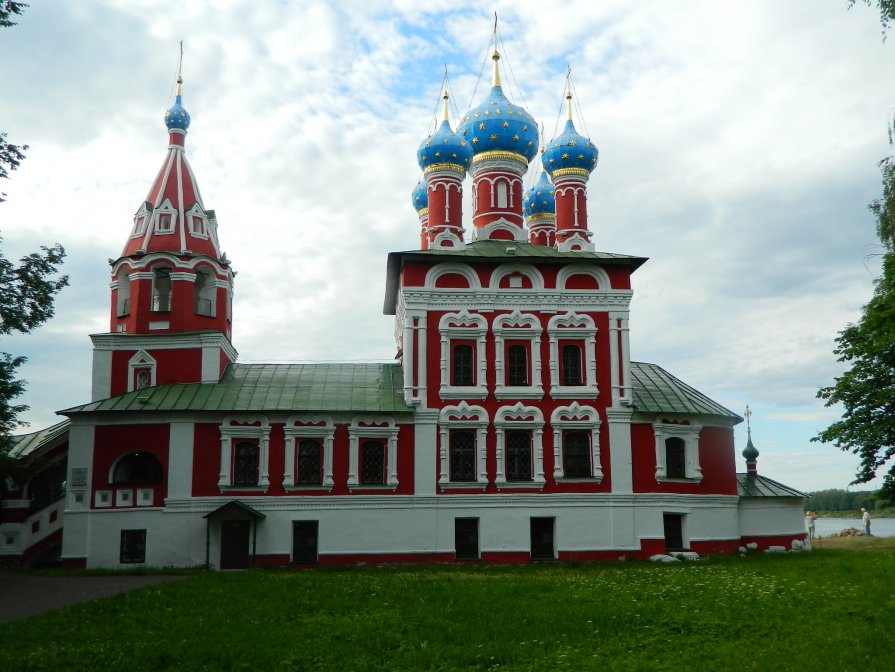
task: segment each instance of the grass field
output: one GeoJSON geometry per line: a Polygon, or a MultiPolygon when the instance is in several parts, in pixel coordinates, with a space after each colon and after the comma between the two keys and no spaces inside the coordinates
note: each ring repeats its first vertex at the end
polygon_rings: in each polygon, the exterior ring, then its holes
{"type": "Polygon", "coordinates": [[[0,627],[0,671],[40,670],[522,670],[893,670],[892,628],[895,623],[895,539],[837,540],[814,552],[782,556],[764,555],[672,565],[636,563],[577,566],[374,568],[341,570],[192,573],[184,580],[62,610],[0,627]]]}

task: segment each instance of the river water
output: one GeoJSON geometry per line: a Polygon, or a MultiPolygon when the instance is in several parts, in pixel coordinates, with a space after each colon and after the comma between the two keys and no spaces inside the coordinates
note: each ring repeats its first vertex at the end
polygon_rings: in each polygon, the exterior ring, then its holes
{"type": "MultiPolygon", "coordinates": [[[[818,518],[815,522],[816,533],[818,536],[825,537],[849,528],[855,528],[863,531],[863,525],[860,518],[818,518]]],[[[895,536],[895,519],[891,518],[882,518],[880,519],[872,519],[871,524],[871,533],[876,536],[892,537],[895,536]]]]}

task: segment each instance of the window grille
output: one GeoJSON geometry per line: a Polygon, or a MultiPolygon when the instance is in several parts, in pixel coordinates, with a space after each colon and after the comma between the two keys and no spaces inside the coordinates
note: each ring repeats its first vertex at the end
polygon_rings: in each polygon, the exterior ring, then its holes
{"type": "Polygon", "coordinates": [[[562,351],[562,384],[566,386],[578,386],[583,385],[581,348],[578,345],[568,344],[563,346],[562,351]]]}
{"type": "Polygon", "coordinates": [[[475,440],[473,431],[455,431],[450,432],[450,481],[467,482],[476,480],[475,469],[475,440]]]}
{"type": "Polygon", "coordinates": [[[563,475],[566,477],[587,477],[591,476],[590,452],[590,447],[587,433],[578,431],[565,432],[564,441],[563,466],[563,475]]]}
{"type": "Polygon", "coordinates": [[[506,443],[507,441],[506,456],[507,466],[507,481],[532,481],[532,453],[531,436],[529,432],[521,431],[512,431],[507,433],[506,443]]]}
{"type": "Polygon", "coordinates": [[[317,441],[311,440],[304,440],[300,442],[298,452],[298,485],[322,485],[322,458],[321,460],[322,446],[317,441]]]}
{"type": "Polygon", "coordinates": [[[258,446],[250,443],[240,443],[235,446],[234,454],[233,484],[239,486],[255,486],[258,482],[258,446]]]}
{"type": "Polygon", "coordinates": [[[528,353],[525,345],[511,345],[508,349],[508,380],[507,384],[511,386],[523,386],[528,385],[528,353]]]}
{"type": "Polygon", "coordinates": [[[458,386],[471,386],[475,384],[474,373],[474,351],[472,346],[467,344],[456,344],[453,349],[453,385],[458,386]]]}
{"type": "Polygon", "coordinates": [[[361,484],[368,485],[374,484],[379,485],[384,484],[385,466],[384,444],[374,441],[366,441],[361,448],[361,484]]]}

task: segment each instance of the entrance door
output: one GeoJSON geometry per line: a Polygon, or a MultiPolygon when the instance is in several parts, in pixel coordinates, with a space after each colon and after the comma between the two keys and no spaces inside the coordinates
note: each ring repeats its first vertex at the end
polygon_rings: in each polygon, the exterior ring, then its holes
{"type": "Polygon", "coordinates": [[[479,560],[479,543],[478,524],[479,520],[476,518],[457,518],[455,521],[455,555],[457,560],[479,560]]]}
{"type": "Polygon", "coordinates": [[[221,569],[244,569],[248,568],[250,522],[245,520],[224,520],[221,524],[221,569]]]}
{"type": "Polygon", "coordinates": [[[555,559],[554,541],[554,530],[555,518],[530,518],[531,545],[531,560],[551,560],[555,559]]]}
{"type": "Polygon", "coordinates": [[[293,521],[293,563],[316,563],[318,560],[318,521],[293,521]]]}
{"type": "Polygon", "coordinates": [[[683,539],[682,514],[663,513],[663,519],[664,531],[666,551],[676,551],[685,550],[683,539]]]}

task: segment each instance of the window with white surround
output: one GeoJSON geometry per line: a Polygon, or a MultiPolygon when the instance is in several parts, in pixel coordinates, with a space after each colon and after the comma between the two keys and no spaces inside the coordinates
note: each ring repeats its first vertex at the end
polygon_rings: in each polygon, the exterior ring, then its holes
{"type": "Polygon", "coordinates": [[[188,224],[188,229],[191,236],[199,238],[208,238],[208,229],[206,217],[197,203],[186,213],[188,224]]]}
{"type": "Polygon", "coordinates": [[[560,406],[552,412],[550,421],[553,432],[554,460],[554,481],[583,479],[601,481],[603,476],[600,459],[600,445],[599,434],[601,423],[597,410],[589,406],[583,406],[575,402],[567,406],[560,406]]]}
{"type": "Polygon", "coordinates": [[[176,212],[170,202],[166,200],[153,214],[153,218],[155,225],[154,230],[156,234],[172,234],[175,232],[176,212]]]}
{"type": "Polygon", "coordinates": [[[349,427],[349,464],[348,485],[353,488],[366,486],[395,489],[399,485],[397,469],[397,442],[399,430],[392,418],[355,417],[349,427]]]}
{"type": "Polygon", "coordinates": [[[120,556],[119,560],[121,564],[144,563],[146,552],[146,529],[141,529],[135,530],[121,530],[120,535],[120,556]]]}
{"type": "Polygon", "coordinates": [[[486,438],[489,419],[487,411],[479,405],[469,405],[464,401],[455,406],[446,406],[439,412],[439,486],[444,487],[472,487],[483,490],[488,484],[486,466],[486,438]]]}
{"type": "Polygon", "coordinates": [[[151,311],[156,312],[169,312],[171,309],[171,304],[172,282],[171,277],[172,269],[167,266],[154,266],[152,270],[153,274],[152,299],[151,311]]]}
{"type": "Polygon", "coordinates": [[[537,399],[543,396],[540,353],[542,326],[536,315],[514,311],[495,317],[493,324],[493,329],[497,356],[495,363],[496,374],[495,395],[498,399],[514,398],[519,399],[537,399]]]}
{"type": "Polygon", "coordinates": [[[541,488],[545,482],[543,463],[543,431],[544,421],[542,412],[537,407],[525,406],[520,402],[515,405],[501,407],[495,414],[494,424],[496,435],[496,476],[495,481],[499,487],[522,487],[526,485],[541,488]]]}
{"type": "Polygon", "coordinates": [[[687,420],[661,417],[653,425],[656,449],[656,480],[677,482],[684,481],[698,482],[702,480],[702,473],[699,461],[699,436],[702,426],[692,424],[687,420]]]}
{"type": "Polygon", "coordinates": [[[227,416],[219,428],[221,439],[219,485],[220,490],[234,489],[243,490],[261,490],[266,491],[269,486],[269,446],[270,424],[265,416],[249,416],[245,417],[227,416]]]}
{"type": "Polygon", "coordinates": [[[141,350],[132,356],[129,362],[128,391],[138,390],[148,388],[156,385],[156,371],[157,365],[156,360],[145,351],[141,350]]]}
{"type": "Polygon", "coordinates": [[[293,416],[286,420],[284,429],[285,439],[285,462],[284,487],[288,489],[295,488],[322,487],[331,489],[333,485],[332,465],[333,457],[333,442],[335,429],[331,418],[327,416],[293,416]]]}
{"type": "Polygon", "coordinates": [[[130,275],[130,270],[127,266],[120,269],[116,285],[117,289],[117,297],[116,316],[121,317],[127,316],[130,311],[131,280],[130,275]]]}
{"type": "Polygon", "coordinates": [[[467,398],[484,399],[487,395],[486,377],[487,365],[485,353],[485,346],[488,327],[486,319],[482,315],[472,314],[464,310],[456,313],[448,313],[442,316],[439,323],[439,329],[441,340],[440,379],[440,396],[444,399],[454,399],[467,398]],[[471,378],[468,364],[472,365],[471,378]]]}
{"type": "Polygon", "coordinates": [[[598,395],[596,363],[596,336],[597,330],[593,319],[588,315],[569,312],[551,318],[548,323],[548,331],[550,347],[550,377],[551,381],[550,396],[555,399],[596,399],[598,395]]]}

